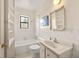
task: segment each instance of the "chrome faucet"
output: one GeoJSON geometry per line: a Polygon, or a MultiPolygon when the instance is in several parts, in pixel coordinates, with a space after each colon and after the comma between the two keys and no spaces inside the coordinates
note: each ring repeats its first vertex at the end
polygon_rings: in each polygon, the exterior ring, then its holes
{"type": "Polygon", "coordinates": [[[51,36],[50,39],[51,40],[52,40],[51,36]]]}
{"type": "Polygon", "coordinates": [[[55,43],[59,43],[57,39],[56,38],[53,40],[55,43]]]}

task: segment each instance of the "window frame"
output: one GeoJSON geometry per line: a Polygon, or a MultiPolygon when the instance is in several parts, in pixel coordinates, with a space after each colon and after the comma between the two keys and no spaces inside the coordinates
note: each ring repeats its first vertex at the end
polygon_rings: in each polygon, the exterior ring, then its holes
{"type": "Polygon", "coordinates": [[[21,15],[20,18],[20,29],[29,29],[29,17],[27,16],[21,15]],[[21,17],[28,18],[28,21],[26,22],[21,22],[22,18],[21,20],[21,17]],[[27,24],[27,27],[22,27],[21,23],[22,24],[27,24]]]}

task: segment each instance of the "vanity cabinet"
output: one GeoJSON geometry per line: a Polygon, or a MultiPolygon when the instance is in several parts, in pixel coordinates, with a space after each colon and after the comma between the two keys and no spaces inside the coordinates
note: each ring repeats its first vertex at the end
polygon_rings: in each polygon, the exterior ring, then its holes
{"type": "Polygon", "coordinates": [[[71,58],[72,56],[71,57],[72,53],[71,54],[72,50],[66,51],[66,52],[59,55],[54,54],[50,49],[46,48],[46,58],[71,58]]]}
{"type": "Polygon", "coordinates": [[[58,57],[47,48],[46,49],[46,58],[56,58],[58,57]]]}
{"type": "Polygon", "coordinates": [[[55,48],[51,49],[52,47],[49,48],[47,44],[44,45],[43,43],[42,44],[40,43],[40,46],[41,48],[40,48],[40,58],[71,58],[72,57],[72,48],[66,48],[64,47],[65,48],[64,50],[60,50],[58,49],[60,51],[56,52],[56,50],[55,51],[53,50],[55,48]],[[66,50],[67,49],[67,50],[66,50]],[[63,52],[64,51],[64,52],[63,52]]]}
{"type": "Polygon", "coordinates": [[[50,50],[40,43],[39,44],[41,48],[40,49],[40,58],[57,58],[57,56],[50,51],[50,50]]]}

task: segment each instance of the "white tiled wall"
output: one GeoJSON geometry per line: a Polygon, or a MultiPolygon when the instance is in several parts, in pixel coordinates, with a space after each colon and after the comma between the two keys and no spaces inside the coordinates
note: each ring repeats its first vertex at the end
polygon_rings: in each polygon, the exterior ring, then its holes
{"type": "MultiPolygon", "coordinates": [[[[15,16],[16,14],[15,21],[15,38],[16,40],[14,41],[23,41],[21,40],[25,41],[24,40],[34,39],[35,37],[35,11],[24,9],[17,7],[15,9],[15,14],[16,12],[15,16]],[[29,29],[20,29],[20,15],[30,16],[29,17],[29,29]]],[[[15,4],[15,6],[16,6],[16,5],[15,4]]]]}

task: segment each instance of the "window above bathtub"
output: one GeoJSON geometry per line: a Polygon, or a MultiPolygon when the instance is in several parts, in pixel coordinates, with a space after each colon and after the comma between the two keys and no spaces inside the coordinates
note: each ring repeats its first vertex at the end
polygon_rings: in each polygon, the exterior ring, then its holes
{"type": "Polygon", "coordinates": [[[27,16],[20,16],[20,29],[29,29],[29,17],[27,16]]]}

